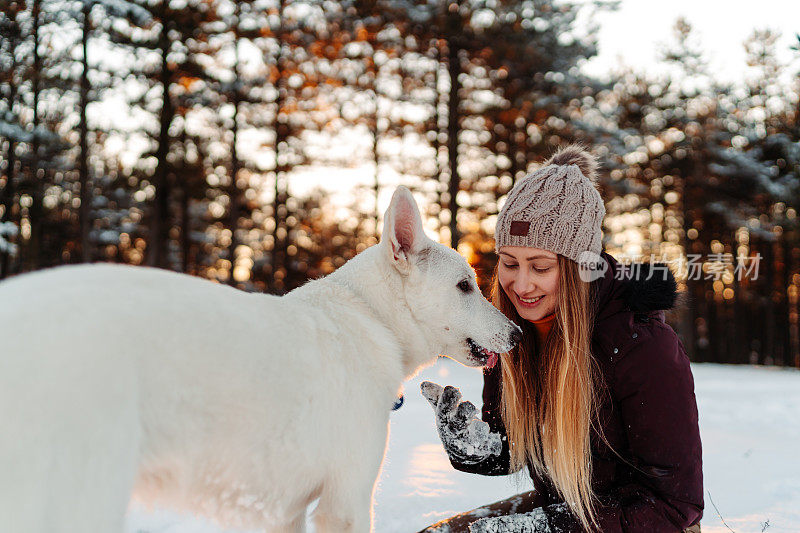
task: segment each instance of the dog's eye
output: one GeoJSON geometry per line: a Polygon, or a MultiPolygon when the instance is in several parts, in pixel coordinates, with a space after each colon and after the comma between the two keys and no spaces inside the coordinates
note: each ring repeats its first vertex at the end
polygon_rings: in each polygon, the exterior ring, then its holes
{"type": "Polygon", "coordinates": [[[457,284],[458,290],[459,288],[462,292],[467,293],[471,292],[472,288],[472,287],[468,279],[464,279],[457,284]]]}

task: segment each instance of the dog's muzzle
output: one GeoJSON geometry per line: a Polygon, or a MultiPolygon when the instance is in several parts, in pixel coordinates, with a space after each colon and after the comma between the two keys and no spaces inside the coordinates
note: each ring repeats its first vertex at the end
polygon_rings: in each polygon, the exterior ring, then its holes
{"type": "Polygon", "coordinates": [[[475,343],[471,338],[467,338],[467,343],[469,347],[472,358],[483,366],[491,368],[496,364],[499,358],[499,353],[491,351],[475,343]]]}

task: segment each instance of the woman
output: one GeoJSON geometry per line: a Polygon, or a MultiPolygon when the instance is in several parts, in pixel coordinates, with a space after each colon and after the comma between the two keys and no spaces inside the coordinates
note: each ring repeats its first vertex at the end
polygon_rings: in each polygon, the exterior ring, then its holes
{"type": "Polygon", "coordinates": [[[673,330],[664,321],[664,310],[675,305],[676,283],[666,264],[641,264],[625,267],[601,249],[601,226],[605,210],[596,185],[596,159],[578,146],[570,146],[558,152],[542,168],[515,185],[497,219],[495,251],[500,255],[493,282],[493,303],[523,329],[523,341],[514,350],[501,356],[499,365],[484,370],[482,422],[475,417],[476,409],[468,402],[462,402],[457,389],[424,382],[423,393],[435,408],[440,436],[455,469],[487,475],[502,475],[528,468],[535,490],[434,524],[423,531],[535,533],[592,531],[638,533],[698,531],[703,508],[701,448],[693,380],[685,349],[673,330]]]}

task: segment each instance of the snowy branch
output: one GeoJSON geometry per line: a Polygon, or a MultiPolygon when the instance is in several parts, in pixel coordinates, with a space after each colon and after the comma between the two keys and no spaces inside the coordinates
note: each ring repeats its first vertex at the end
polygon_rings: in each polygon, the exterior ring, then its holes
{"type": "Polygon", "coordinates": [[[0,118],[0,137],[4,137],[13,142],[30,142],[33,138],[33,134],[27,131],[19,125],[8,120],[8,118],[0,118]]]}
{"type": "Polygon", "coordinates": [[[16,254],[18,247],[6,239],[15,237],[18,233],[18,227],[13,222],[8,221],[4,222],[0,222],[0,253],[8,254],[12,256],[16,254]]]}
{"type": "Polygon", "coordinates": [[[776,200],[788,201],[792,199],[792,189],[789,184],[777,181],[777,167],[770,161],[760,161],[750,155],[732,148],[714,147],[713,151],[721,163],[711,163],[708,168],[716,174],[736,179],[749,180],[776,200]]]}
{"type": "Polygon", "coordinates": [[[15,117],[10,113],[6,113],[5,116],[0,117],[0,137],[4,137],[13,142],[24,143],[29,143],[37,139],[43,145],[53,145],[58,148],[63,149],[60,136],[43,126],[39,126],[32,131],[28,131],[14,120],[15,117]]]}
{"type": "Polygon", "coordinates": [[[149,11],[141,6],[133,2],[122,0],[81,0],[91,7],[98,5],[102,6],[108,14],[114,17],[119,17],[129,21],[134,24],[140,26],[146,26],[152,23],[153,19],[149,11]]]}

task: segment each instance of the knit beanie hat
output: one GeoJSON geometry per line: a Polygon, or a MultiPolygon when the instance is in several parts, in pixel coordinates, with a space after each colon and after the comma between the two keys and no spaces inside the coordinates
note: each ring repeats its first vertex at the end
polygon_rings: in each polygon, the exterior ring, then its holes
{"type": "Polygon", "coordinates": [[[506,201],[497,218],[495,234],[495,252],[499,253],[501,246],[522,246],[538,248],[563,255],[579,263],[586,258],[585,251],[593,252],[597,258],[602,250],[602,222],[605,215],[604,203],[597,189],[597,158],[578,145],[569,145],[559,150],[538,170],[519,181],[509,193],[506,201]]]}

